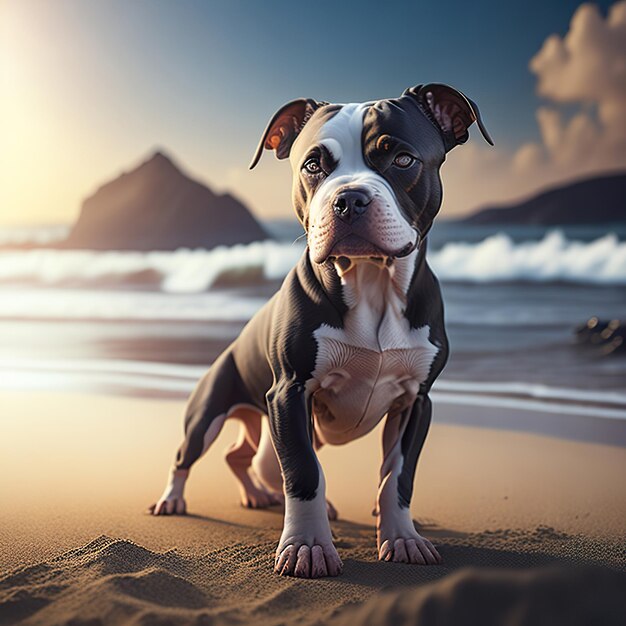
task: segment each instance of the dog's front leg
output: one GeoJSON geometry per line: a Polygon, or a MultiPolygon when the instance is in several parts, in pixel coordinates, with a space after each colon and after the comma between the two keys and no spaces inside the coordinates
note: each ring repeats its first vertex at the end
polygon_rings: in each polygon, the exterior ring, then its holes
{"type": "Polygon", "coordinates": [[[379,560],[427,565],[441,563],[441,557],[430,541],[421,536],[416,530],[411,516],[409,507],[412,494],[414,476],[418,459],[428,432],[431,419],[432,407],[429,397],[426,395],[418,397],[412,407],[401,414],[387,416],[383,433],[383,461],[380,474],[380,483],[377,504],[377,540],[379,560]]]}
{"type": "Polygon", "coordinates": [[[342,563],[333,544],[326,506],[324,476],[312,444],[310,406],[306,397],[304,385],[292,379],[283,378],[278,380],[267,395],[269,419],[272,438],[282,470],[285,494],[285,517],[283,530],[276,553],[275,571],[281,575],[291,575],[304,578],[313,578],[339,575],[342,570],[342,563]]]}

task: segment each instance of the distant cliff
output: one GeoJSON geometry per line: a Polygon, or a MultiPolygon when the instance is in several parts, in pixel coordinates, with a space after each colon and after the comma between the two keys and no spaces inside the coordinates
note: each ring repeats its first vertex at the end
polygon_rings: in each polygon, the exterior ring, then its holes
{"type": "Polygon", "coordinates": [[[217,195],[204,185],[189,178],[163,153],[157,151],[151,158],[135,169],[105,184],[84,201],[79,217],[66,240],[59,246],[65,248],[107,250],[173,250],[179,248],[212,248],[219,245],[243,244],[268,239],[268,235],[244,205],[229,194],[217,195]]]}
{"type": "Polygon", "coordinates": [[[626,173],[593,178],[576,182],[548,190],[520,203],[488,207],[462,220],[466,223],[477,224],[496,224],[500,225],[513,224],[544,225],[590,224],[626,222],[626,173]]]}

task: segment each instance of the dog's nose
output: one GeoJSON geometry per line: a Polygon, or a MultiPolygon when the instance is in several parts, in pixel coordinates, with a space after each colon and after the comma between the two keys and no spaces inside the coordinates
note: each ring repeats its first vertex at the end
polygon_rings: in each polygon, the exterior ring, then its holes
{"type": "Polygon", "coordinates": [[[342,220],[350,224],[364,214],[372,199],[370,195],[363,190],[356,188],[345,189],[337,193],[333,201],[333,209],[335,214],[342,220]]]}

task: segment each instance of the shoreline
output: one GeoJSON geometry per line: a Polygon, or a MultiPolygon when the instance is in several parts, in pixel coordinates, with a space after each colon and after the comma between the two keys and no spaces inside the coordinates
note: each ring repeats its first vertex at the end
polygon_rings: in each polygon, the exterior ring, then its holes
{"type": "MultiPolygon", "coordinates": [[[[626,394],[613,390],[606,391],[571,389],[513,381],[482,383],[446,379],[445,375],[434,384],[431,396],[435,409],[439,406],[444,410],[434,415],[444,423],[472,427],[497,429],[529,433],[575,441],[626,447],[626,394]]],[[[161,400],[186,400],[210,365],[119,359],[8,359],[0,357],[0,393],[80,393],[161,400]]]]}
{"type": "Polygon", "coordinates": [[[531,434],[563,440],[626,447],[626,422],[621,418],[605,417],[608,412],[578,411],[584,407],[546,404],[532,401],[525,403],[513,399],[478,396],[442,394],[433,391],[431,395],[435,412],[438,404],[446,408],[444,423],[475,428],[485,428],[531,434]]]}

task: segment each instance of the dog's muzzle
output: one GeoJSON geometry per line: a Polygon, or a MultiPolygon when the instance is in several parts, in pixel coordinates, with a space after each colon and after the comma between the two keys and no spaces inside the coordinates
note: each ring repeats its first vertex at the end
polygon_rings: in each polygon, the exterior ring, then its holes
{"type": "Polygon", "coordinates": [[[338,186],[331,195],[324,198],[314,211],[314,217],[308,229],[308,240],[311,258],[316,263],[334,262],[343,256],[354,261],[366,260],[382,265],[390,265],[394,259],[409,255],[415,248],[419,239],[416,230],[407,220],[384,185],[380,184],[366,184],[356,182],[338,186]]]}

